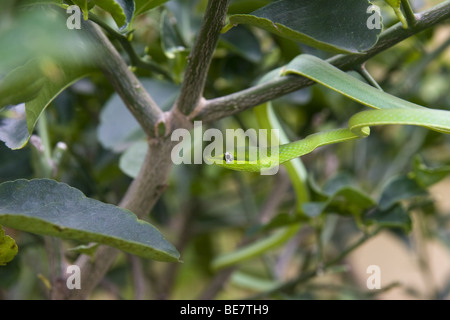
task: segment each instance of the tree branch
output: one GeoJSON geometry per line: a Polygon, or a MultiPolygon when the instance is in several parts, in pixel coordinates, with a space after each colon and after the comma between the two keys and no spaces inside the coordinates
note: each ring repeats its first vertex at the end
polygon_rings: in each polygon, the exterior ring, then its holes
{"type": "MultiPolygon", "coordinates": [[[[207,122],[215,121],[220,119],[243,111],[297,90],[314,84],[314,82],[304,77],[290,75],[238,92],[222,97],[205,101],[199,104],[189,117],[192,120],[201,120],[207,122]]],[[[420,14],[416,14],[416,24],[407,29],[403,29],[400,23],[393,26],[382,33],[377,44],[364,54],[345,54],[337,55],[329,59],[328,62],[343,70],[350,70],[362,64],[377,54],[386,50],[406,39],[449,18],[450,18],[450,0],[446,0],[438,5],[420,14]]]]}
{"type": "MultiPolygon", "coordinates": [[[[166,184],[172,164],[170,156],[174,143],[168,138],[158,138],[150,141],[149,149],[142,167],[137,178],[133,181],[119,206],[127,209],[133,212],[140,218],[146,217],[166,188],[166,184]]],[[[85,255],[81,255],[75,263],[81,270],[81,290],[70,290],[70,299],[86,299],[92,291],[105,275],[112,264],[116,259],[120,251],[114,248],[107,246],[100,246],[97,251],[93,259],[85,255]]]]}
{"type": "Polygon", "coordinates": [[[408,0],[401,0],[401,2],[403,9],[405,13],[406,19],[407,22],[409,27],[413,27],[416,23],[416,18],[413,10],[408,0]]]}
{"type": "Polygon", "coordinates": [[[230,0],[209,0],[202,26],[194,46],[188,58],[188,62],[183,83],[176,106],[181,112],[186,115],[191,113],[202,97],[208,71],[218,40],[220,32],[223,27],[230,0]]]}
{"type": "Polygon", "coordinates": [[[112,84],[115,90],[121,97],[125,104],[134,116],[141,126],[146,134],[150,137],[158,136],[157,129],[157,124],[163,120],[163,113],[153,99],[149,95],[135,75],[129,68],[115,48],[97,25],[90,21],[88,21],[82,26],[95,43],[99,44],[98,63],[108,81],[112,84]]]}
{"type": "Polygon", "coordinates": [[[146,69],[152,72],[160,74],[170,81],[174,82],[171,74],[163,68],[154,62],[150,60],[146,61],[139,57],[129,40],[128,37],[120,33],[111,27],[94,14],[90,13],[89,15],[89,19],[97,24],[101,27],[111,36],[118,40],[123,48],[129,56],[131,65],[139,68],[146,69]]]}

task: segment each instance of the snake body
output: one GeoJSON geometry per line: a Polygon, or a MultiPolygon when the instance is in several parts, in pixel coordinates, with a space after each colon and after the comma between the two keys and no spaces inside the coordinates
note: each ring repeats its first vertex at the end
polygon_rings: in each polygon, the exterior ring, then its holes
{"type": "Polygon", "coordinates": [[[357,79],[335,67],[323,60],[314,56],[304,54],[297,57],[280,72],[280,76],[286,76],[292,74],[306,77],[373,109],[357,113],[349,119],[348,127],[312,134],[301,140],[270,147],[270,151],[256,148],[257,156],[250,159],[248,155],[250,149],[244,148],[228,151],[224,154],[211,159],[215,164],[229,169],[241,171],[257,172],[291,160],[309,153],[321,146],[366,137],[370,134],[370,127],[385,125],[408,125],[421,126],[441,133],[450,134],[450,111],[427,108],[398,98],[375,88],[357,79]],[[273,158],[277,153],[278,159],[273,158]]]}

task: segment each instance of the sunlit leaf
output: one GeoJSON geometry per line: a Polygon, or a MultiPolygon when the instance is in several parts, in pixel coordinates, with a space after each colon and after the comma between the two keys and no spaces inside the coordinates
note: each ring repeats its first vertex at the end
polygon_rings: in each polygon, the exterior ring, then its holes
{"type": "Polygon", "coordinates": [[[14,259],[18,252],[18,247],[14,239],[7,235],[5,235],[5,233],[1,225],[0,226],[0,266],[4,266],[8,263],[14,259]]]}

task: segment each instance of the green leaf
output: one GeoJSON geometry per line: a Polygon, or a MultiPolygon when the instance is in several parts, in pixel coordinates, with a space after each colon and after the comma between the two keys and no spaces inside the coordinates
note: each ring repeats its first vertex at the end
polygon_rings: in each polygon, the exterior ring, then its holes
{"type": "Polygon", "coordinates": [[[229,8],[228,13],[231,14],[247,14],[269,4],[272,1],[268,0],[237,0],[231,2],[229,8]]]}
{"type": "Polygon", "coordinates": [[[240,26],[230,30],[221,37],[222,42],[226,48],[233,52],[254,63],[259,63],[262,58],[262,53],[260,45],[258,40],[254,34],[246,28],[240,26]]]}
{"type": "Polygon", "coordinates": [[[231,278],[231,282],[235,285],[241,287],[245,289],[254,291],[258,292],[263,291],[269,291],[275,289],[279,283],[279,282],[262,278],[245,273],[240,271],[237,271],[232,274],[231,278]]]}
{"type": "MultiPolygon", "coordinates": [[[[27,62],[36,58],[40,58],[45,57],[46,60],[56,60],[70,64],[74,57],[79,61],[89,61],[95,51],[82,33],[77,30],[69,30],[66,26],[67,14],[64,10],[56,6],[47,6],[31,6],[23,10],[19,10],[16,15],[10,16],[6,20],[2,20],[2,28],[0,28],[0,74],[5,75],[20,66],[24,66],[27,62]]],[[[19,91],[28,89],[21,86],[19,91]]],[[[29,74],[30,77],[35,75],[29,74]]]]}
{"type": "Polygon", "coordinates": [[[89,256],[93,259],[97,250],[100,245],[97,243],[90,243],[92,244],[84,245],[80,245],[76,247],[68,249],[68,251],[80,254],[84,254],[89,256]]]}
{"type": "Polygon", "coordinates": [[[136,142],[123,153],[119,161],[119,166],[122,171],[129,176],[133,178],[137,177],[141,167],[142,167],[144,160],[146,154],[148,149],[148,143],[146,140],[142,140],[136,142]]]}
{"type": "Polygon", "coordinates": [[[37,59],[33,59],[26,64],[13,70],[0,81],[0,108],[9,105],[15,105],[34,99],[39,93],[44,84],[44,76],[41,70],[39,61],[37,59]]]}
{"type": "Polygon", "coordinates": [[[22,147],[28,141],[29,137],[29,133],[27,127],[25,112],[25,104],[19,104],[21,105],[11,106],[5,107],[0,114],[0,140],[5,142],[6,146],[11,149],[18,149],[22,147]]]}
{"type": "Polygon", "coordinates": [[[323,188],[322,192],[327,195],[332,196],[333,195],[344,187],[353,186],[354,183],[352,177],[349,175],[344,173],[340,173],[335,176],[326,182],[323,188]]]}
{"type": "Polygon", "coordinates": [[[135,16],[139,15],[148,11],[154,8],[163,4],[169,0],[135,0],[136,9],[135,12],[135,16]]]}
{"type": "Polygon", "coordinates": [[[408,214],[401,205],[397,204],[385,210],[381,210],[380,208],[368,212],[363,218],[363,222],[367,225],[376,225],[381,227],[392,228],[402,228],[406,232],[411,231],[412,225],[412,220],[408,214]]]}
{"type": "Polygon", "coordinates": [[[302,210],[308,217],[315,217],[325,213],[334,213],[344,215],[351,215],[357,217],[362,215],[366,211],[376,205],[375,201],[369,196],[358,189],[350,186],[345,186],[338,190],[324,202],[307,202],[302,205],[302,210]]]}
{"type": "Polygon", "coordinates": [[[123,27],[127,25],[132,20],[135,10],[135,4],[133,0],[92,0],[93,3],[101,8],[111,14],[118,27],[123,27]]]}
{"type": "MultiPolygon", "coordinates": [[[[40,116],[47,106],[63,91],[68,87],[80,79],[88,75],[92,71],[91,67],[80,65],[59,63],[52,60],[44,60],[41,68],[46,71],[46,78],[43,87],[36,98],[25,103],[27,127],[29,135],[30,137],[40,116]]],[[[25,144],[24,144],[18,148],[22,148],[25,144]]]]}
{"type": "Polygon", "coordinates": [[[404,176],[402,176],[393,179],[386,185],[381,194],[379,202],[379,206],[381,210],[386,210],[401,201],[409,199],[420,196],[425,196],[429,193],[417,184],[417,182],[404,176]]]}
{"type": "Polygon", "coordinates": [[[18,180],[0,184],[0,223],[8,227],[33,233],[86,242],[95,242],[108,245],[141,257],[162,261],[174,262],[179,260],[179,253],[161,234],[155,227],[144,221],[140,220],[130,211],[92,199],[87,198],[80,191],[65,184],[46,179],[38,179],[34,180],[18,180]]]}
{"type": "Polygon", "coordinates": [[[5,235],[5,233],[1,225],[0,226],[0,266],[4,266],[8,263],[14,259],[18,252],[18,247],[14,239],[7,235],[5,235]]]}
{"type": "Polygon", "coordinates": [[[280,0],[272,3],[249,14],[238,14],[230,16],[230,25],[245,24],[256,26],[282,37],[301,42],[310,46],[323,50],[334,52],[359,53],[366,51],[374,46],[382,29],[369,29],[366,24],[370,14],[366,13],[371,2],[362,0],[314,0],[280,0]]]}
{"type": "Polygon", "coordinates": [[[406,19],[403,14],[403,13],[400,8],[401,6],[401,0],[385,0],[386,3],[390,5],[393,9],[395,13],[401,22],[403,26],[404,30],[408,28],[408,24],[406,19]]]}
{"type": "MultiPolygon", "coordinates": [[[[116,152],[122,152],[131,146],[135,142],[141,140],[146,137],[140,126],[131,113],[124,104],[119,95],[115,93],[107,102],[100,115],[100,124],[98,128],[97,135],[99,141],[104,148],[112,150],[116,152]]],[[[166,112],[175,100],[180,88],[174,84],[154,79],[141,78],[140,81],[145,89],[153,98],[158,105],[166,112]]]]}
{"type": "Polygon", "coordinates": [[[312,80],[352,99],[353,100],[370,107],[388,109],[404,109],[408,108],[415,109],[424,107],[419,105],[397,97],[380,90],[344,72],[323,60],[314,56],[306,54],[301,54],[291,61],[283,70],[282,75],[296,74],[297,75],[305,75],[312,80]]]}
{"type": "Polygon", "coordinates": [[[430,168],[425,165],[419,157],[415,157],[414,159],[412,172],[409,175],[409,177],[417,182],[421,187],[425,189],[441,180],[450,175],[450,166],[443,166],[435,168],[430,168]]]}
{"type": "Polygon", "coordinates": [[[329,196],[324,201],[314,202],[307,202],[302,205],[302,210],[308,217],[315,217],[325,213],[334,213],[342,215],[351,215],[357,217],[362,216],[367,210],[376,206],[376,202],[368,195],[361,190],[357,186],[353,186],[352,178],[346,174],[338,174],[327,182],[323,188],[323,190],[317,190],[321,198],[325,195],[329,196]]]}
{"type": "Polygon", "coordinates": [[[89,11],[88,0],[70,0],[81,9],[83,13],[83,16],[84,20],[88,20],[88,15],[89,11]]]}
{"type": "MultiPolygon", "coordinates": [[[[46,4],[51,4],[64,5],[63,0],[23,0],[20,2],[20,6],[22,7],[39,5],[46,4]]],[[[80,1],[84,1],[82,0],[77,0],[80,1]]]]}

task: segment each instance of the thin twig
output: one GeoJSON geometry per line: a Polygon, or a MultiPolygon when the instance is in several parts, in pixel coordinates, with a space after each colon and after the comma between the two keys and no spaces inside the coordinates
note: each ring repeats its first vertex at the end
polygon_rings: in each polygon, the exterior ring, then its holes
{"type": "Polygon", "coordinates": [[[183,114],[188,115],[197,105],[202,97],[208,71],[218,40],[222,28],[224,24],[229,3],[229,0],[209,0],[202,26],[199,33],[193,48],[188,58],[188,62],[183,83],[176,106],[183,114]]]}
{"type": "Polygon", "coordinates": [[[130,255],[127,255],[129,261],[131,265],[132,276],[133,280],[134,294],[134,299],[137,300],[143,300],[145,296],[146,288],[146,279],[144,274],[142,265],[142,261],[140,257],[129,254],[130,255]]]}
{"type": "Polygon", "coordinates": [[[416,17],[412,8],[411,5],[408,0],[401,0],[401,3],[406,17],[406,21],[407,21],[409,27],[414,27],[416,23],[417,22],[416,17]]]}
{"type": "Polygon", "coordinates": [[[356,69],[358,72],[369,84],[378,89],[381,91],[384,91],[380,85],[378,83],[372,76],[368,71],[365,66],[365,64],[364,64],[356,68],[356,69]]]}
{"type": "Polygon", "coordinates": [[[129,68],[115,48],[97,25],[90,21],[87,21],[83,28],[92,39],[94,43],[99,44],[99,58],[97,61],[104,74],[139,123],[146,134],[150,137],[158,136],[156,126],[163,117],[163,113],[157,104],[149,95],[135,75],[129,68]]]}
{"type": "Polygon", "coordinates": [[[134,48],[131,44],[127,36],[118,32],[94,14],[90,13],[89,15],[89,19],[97,24],[101,27],[119,42],[128,55],[132,66],[148,70],[155,73],[163,75],[167,80],[173,81],[172,75],[166,70],[162,68],[157,64],[152,61],[148,60],[144,60],[140,57],[139,57],[134,48]]]}
{"type": "MultiPolygon", "coordinates": [[[[283,283],[270,290],[256,295],[249,299],[260,299],[271,295],[275,293],[292,289],[296,287],[297,285],[305,282],[316,276],[317,276],[318,270],[314,270],[304,274],[302,274],[296,278],[283,283]]],[[[360,239],[343,251],[335,258],[324,264],[320,269],[321,273],[333,267],[340,262],[357,248],[363,244],[368,240],[378,234],[383,228],[376,228],[375,230],[369,233],[363,235],[360,239]]]]}
{"type": "MultiPolygon", "coordinates": [[[[167,138],[150,140],[149,150],[137,178],[132,182],[119,206],[127,209],[133,212],[140,218],[146,217],[164,191],[172,163],[170,159],[170,154],[174,143],[167,138]]],[[[86,299],[101,280],[117,257],[120,251],[114,248],[104,245],[99,247],[93,259],[86,255],[82,255],[73,263],[80,267],[82,275],[81,280],[81,290],[70,290],[70,299],[86,299]]]]}

